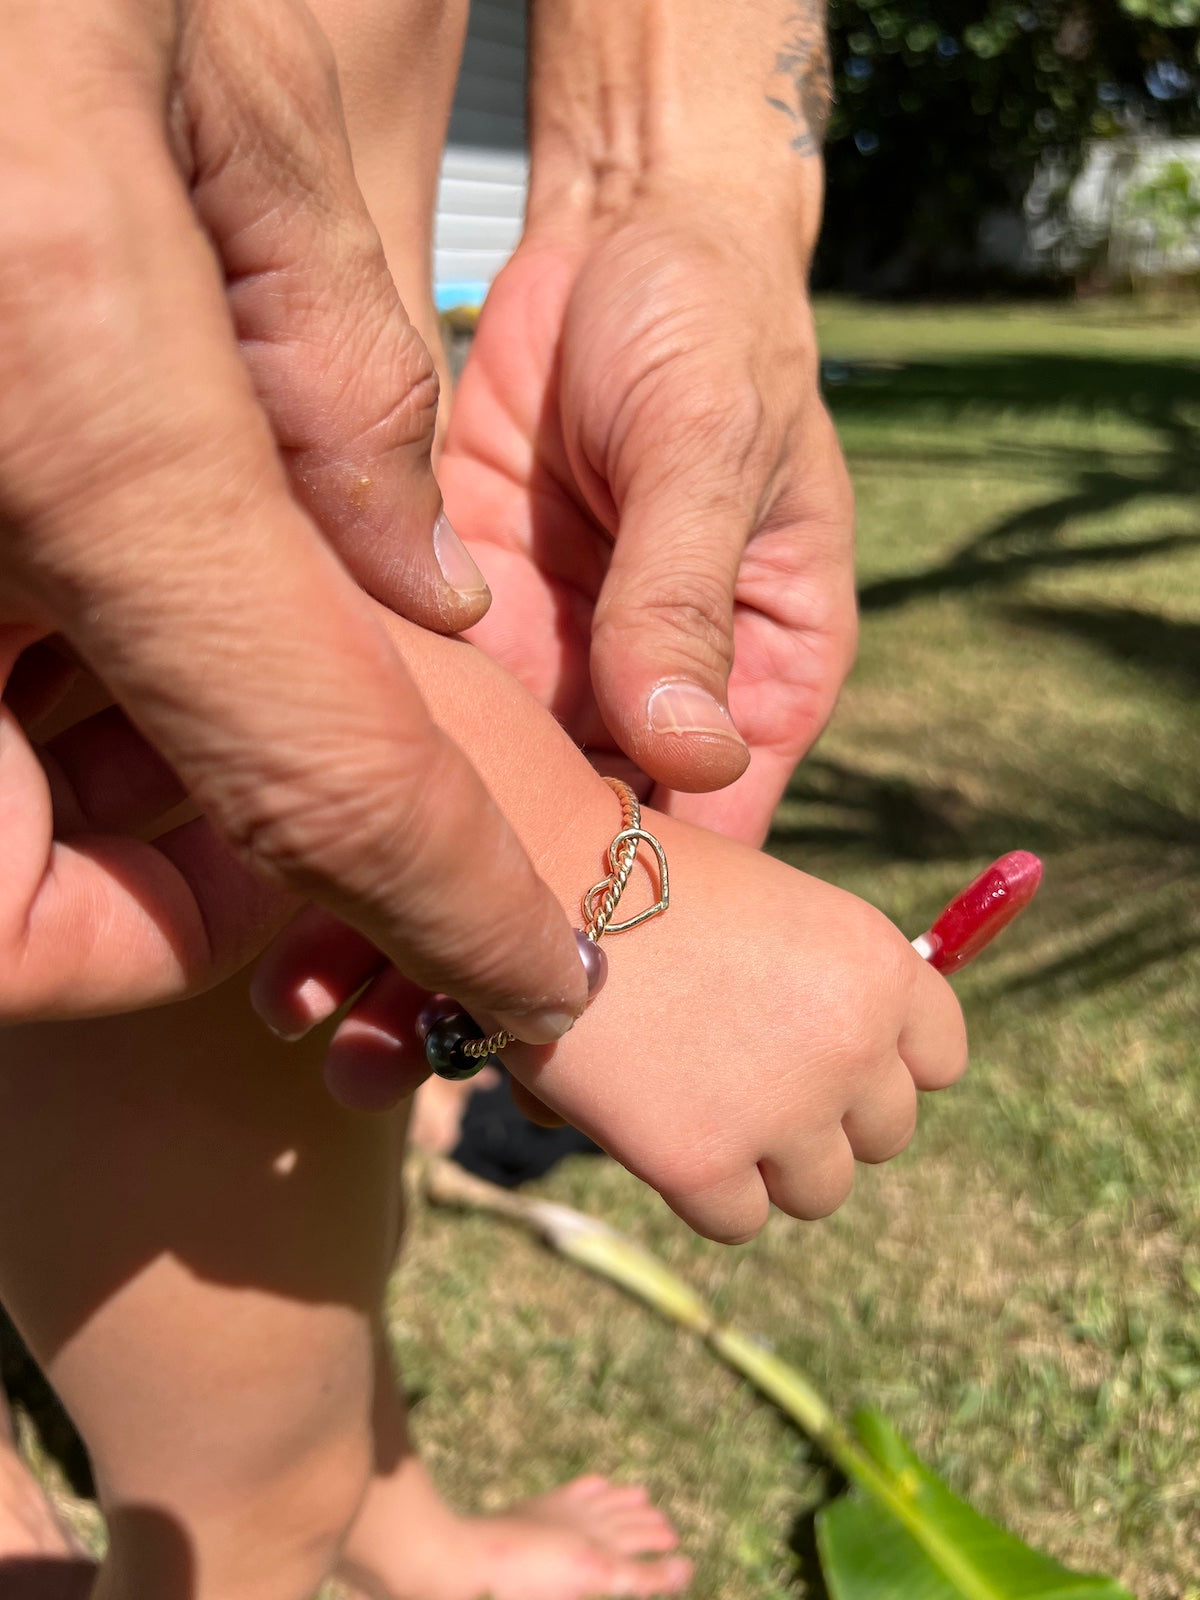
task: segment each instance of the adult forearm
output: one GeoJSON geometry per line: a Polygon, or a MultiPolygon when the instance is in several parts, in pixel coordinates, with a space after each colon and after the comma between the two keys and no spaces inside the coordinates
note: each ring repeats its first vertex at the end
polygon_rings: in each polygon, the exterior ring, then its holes
{"type": "Polygon", "coordinates": [[[778,224],[806,260],[811,253],[819,223],[822,188],[821,142],[831,97],[823,0],[608,0],[600,7],[587,0],[530,0],[530,122],[532,174],[529,215],[534,226],[620,213],[639,197],[661,188],[695,188],[713,199],[751,209],[764,232],[778,224]]]}
{"type": "Polygon", "coordinates": [[[426,626],[457,631],[487,610],[487,587],[448,526],[430,460],[438,388],[430,356],[401,307],[355,178],[327,44],[301,0],[82,0],[68,10],[20,0],[4,6],[0,85],[0,684],[40,635],[62,634],[128,715],[83,758],[86,730],[73,745],[84,784],[66,815],[7,705],[0,740],[0,1014],[17,1021],[151,1005],[211,982],[246,959],[268,926],[262,882],[333,906],[414,976],[478,997],[532,1037],[557,1036],[587,994],[570,928],[466,761],[440,734],[369,612],[359,584],[426,626]],[[137,770],[162,797],[164,769],[195,797],[209,821],[151,844],[128,835],[147,821],[137,770]],[[100,768],[120,777],[127,803],[90,810],[100,768]]]}

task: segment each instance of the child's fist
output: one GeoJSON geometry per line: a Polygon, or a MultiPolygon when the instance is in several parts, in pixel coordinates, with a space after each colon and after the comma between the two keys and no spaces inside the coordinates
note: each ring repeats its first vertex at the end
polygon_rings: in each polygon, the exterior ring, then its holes
{"type": "MultiPolygon", "coordinates": [[[[887,919],[863,901],[744,847],[682,823],[646,815],[669,855],[672,895],[669,913],[629,933],[604,940],[612,972],[603,993],[567,1038],[551,1050],[510,1046],[503,1058],[516,1079],[657,1190],[679,1215],[701,1234],[730,1243],[749,1239],[764,1225],[770,1202],[796,1217],[815,1218],[836,1210],[851,1190],[855,1160],[880,1163],[904,1149],[915,1128],[917,1090],[942,1088],[959,1078],[967,1061],[964,1023],[954,994],[887,919]]],[[[627,891],[636,907],[655,892],[644,874],[627,891]]]]}

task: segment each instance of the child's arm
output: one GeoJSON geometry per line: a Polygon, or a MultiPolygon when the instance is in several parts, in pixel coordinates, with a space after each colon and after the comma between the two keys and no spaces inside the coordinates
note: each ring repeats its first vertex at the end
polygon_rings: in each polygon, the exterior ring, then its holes
{"type": "MultiPolygon", "coordinates": [[[[854,1160],[882,1161],[902,1149],[914,1128],[916,1090],[953,1082],[965,1064],[965,1037],[959,1008],[947,984],[920,959],[899,931],[866,903],[741,845],[647,810],[644,824],[662,840],[670,867],[671,905],[666,915],[604,941],[611,976],[590,1010],[556,1048],[509,1047],[502,1058],[517,1079],[651,1185],[698,1231],[727,1241],[750,1237],[765,1221],[768,1199],[796,1216],[821,1216],[846,1198],[854,1160]]],[[[388,615],[385,622],[437,720],[465,750],[577,926],[580,896],[604,871],[604,851],[621,824],[618,800],[549,714],[494,663],[466,643],[445,640],[388,615]]],[[[622,907],[641,908],[655,895],[649,872],[638,867],[622,907]]],[[[394,981],[381,983],[376,1012],[413,1007],[394,981]]],[[[397,1073],[406,1071],[399,1055],[416,1047],[397,1039],[397,1073]]]]}

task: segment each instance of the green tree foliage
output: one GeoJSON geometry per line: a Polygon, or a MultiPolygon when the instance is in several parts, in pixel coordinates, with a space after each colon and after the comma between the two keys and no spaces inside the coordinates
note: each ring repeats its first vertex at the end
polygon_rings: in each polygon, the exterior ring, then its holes
{"type": "Polygon", "coordinates": [[[1139,133],[1200,131],[1200,0],[830,0],[829,10],[836,102],[828,139],[829,201],[819,277],[851,287],[885,286],[889,278],[915,288],[968,279],[976,268],[978,224],[985,212],[1018,204],[1043,156],[1065,172],[1079,167],[1087,141],[1139,133]]]}
{"type": "Polygon", "coordinates": [[[1168,261],[1200,237],[1200,173],[1178,159],[1166,163],[1150,178],[1131,188],[1123,198],[1127,215],[1145,229],[1152,250],[1168,261]]]}

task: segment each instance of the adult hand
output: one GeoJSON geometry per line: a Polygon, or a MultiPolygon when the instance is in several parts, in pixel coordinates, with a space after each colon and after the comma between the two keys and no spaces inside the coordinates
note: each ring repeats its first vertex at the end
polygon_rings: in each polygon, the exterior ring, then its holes
{"type": "Polygon", "coordinates": [[[622,753],[655,782],[653,805],[750,841],[761,841],[788,776],[828,718],[854,651],[852,498],[836,435],[818,392],[816,349],[801,264],[707,196],[684,186],[631,207],[612,225],[585,233],[551,219],[529,232],[489,295],[453,409],[440,477],[451,512],[486,572],[497,603],[471,635],[526,683],[608,769],[622,753]]]}
{"type": "Polygon", "coordinates": [[[444,521],[429,458],[438,389],[429,356],[404,316],[353,178],[328,48],[297,0],[79,0],[68,19],[34,0],[7,7],[0,77],[0,664],[4,678],[34,639],[62,634],[123,708],[77,730],[50,780],[11,712],[0,728],[0,1016],[10,1019],[92,1012],[160,1001],[212,981],[263,941],[289,890],[315,897],[345,916],[420,983],[453,990],[532,1040],[556,1036],[584,1002],[584,979],[567,922],[462,754],[432,722],[357,584],[424,625],[456,631],[486,609],[487,589],[444,521]],[[148,845],[135,833],[185,789],[209,817],[148,845]],[[282,892],[265,906],[261,879],[282,892]]]}
{"type": "MultiPolygon", "coordinates": [[[[817,392],[815,346],[802,284],[743,254],[717,220],[686,205],[631,219],[588,249],[565,237],[528,235],[489,295],[456,398],[439,473],[453,517],[470,538],[498,601],[470,636],[530,687],[604,770],[630,775],[629,762],[653,778],[653,805],[754,843],[761,839],[796,760],[823,727],[852,656],[855,634],[850,491],[833,427],[817,392]],[[695,687],[665,728],[653,725],[655,699],[685,683],[695,687]],[[725,783],[718,793],[689,792],[725,783]]],[[[260,996],[279,1017],[301,1016],[303,987],[314,983],[329,1014],[375,971],[369,950],[322,918],[306,915],[275,946],[260,996]]],[[[343,1041],[371,1034],[395,1004],[387,1032],[402,1029],[413,1008],[406,988],[388,979],[343,1026],[343,1041]]],[[[388,1102],[388,1084],[334,1073],[336,1091],[350,1103],[388,1102]]],[[[523,1091],[520,1103],[530,1114],[557,1121],[523,1091]]]]}
{"type": "MultiPolygon", "coordinates": [[[[855,648],[851,492],[832,425],[818,394],[816,349],[805,287],[821,204],[820,138],[830,97],[821,5],[805,0],[785,20],[771,0],[734,7],[721,0],[610,0],[603,8],[571,0],[531,0],[531,183],[524,240],[489,294],[453,410],[439,472],[451,513],[475,547],[499,601],[471,636],[525,682],[605,768],[632,778],[657,807],[753,842],[762,839],[787,778],[828,717],[855,648]]],[[[321,920],[292,930],[275,953],[272,983],[295,993],[307,972],[328,974],[326,1010],[364,977],[321,920]]]]}

